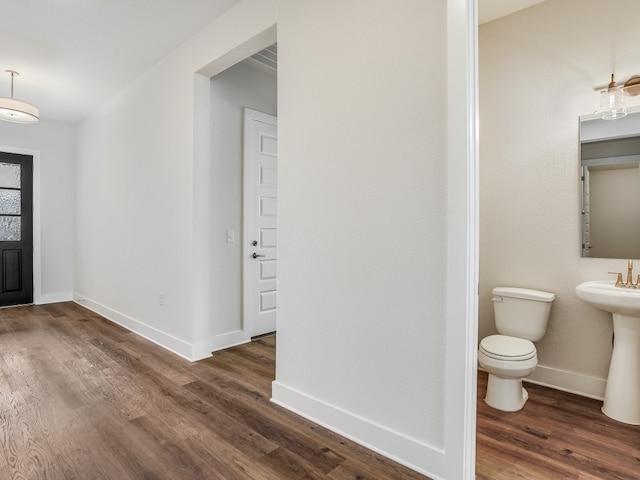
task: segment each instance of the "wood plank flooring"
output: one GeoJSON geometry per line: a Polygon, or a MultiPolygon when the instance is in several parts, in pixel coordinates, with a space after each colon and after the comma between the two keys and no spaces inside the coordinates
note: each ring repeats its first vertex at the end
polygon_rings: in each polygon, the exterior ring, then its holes
{"type": "MultiPolygon", "coordinates": [[[[347,480],[417,480],[426,478],[269,402],[274,371],[275,340],[272,336],[215,354],[212,358],[191,364],[74,303],[0,309],[0,479],[55,479],[107,480],[150,479],[291,480],[314,479],[347,480]]],[[[547,480],[566,479],[587,480],[640,479],[640,428],[615,422],[600,413],[600,402],[529,384],[530,398],[524,410],[514,413],[496,412],[483,402],[487,375],[480,372],[478,381],[477,478],[481,480],[547,480]]]]}
{"type": "Polygon", "coordinates": [[[277,480],[327,479],[332,480],[425,480],[422,476],[269,402],[274,373],[275,337],[269,337],[216,354],[210,359],[191,363],[73,303],[0,309],[0,479],[82,479],[277,480]]]}
{"type": "Polygon", "coordinates": [[[519,479],[536,480],[565,479],[588,480],[640,480],[640,426],[627,425],[608,418],[600,410],[602,402],[527,383],[525,387],[529,393],[529,399],[522,411],[510,413],[500,412],[488,407],[483,400],[486,392],[487,376],[486,372],[479,372],[478,383],[477,462],[476,472],[478,480],[508,480],[519,479]]]}

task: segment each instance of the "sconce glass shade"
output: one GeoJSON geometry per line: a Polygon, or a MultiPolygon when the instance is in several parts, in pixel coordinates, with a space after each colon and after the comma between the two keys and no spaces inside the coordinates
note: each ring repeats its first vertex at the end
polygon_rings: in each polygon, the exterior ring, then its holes
{"type": "Polygon", "coordinates": [[[39,110],[32,105],[12,98],[4,98],[0,97],[0,119],[6,121],[15,123],[28,124],[37,123],[39,120],[39,110]]]}
{"type": "Polygon", "coordinates": [[[621,118],[627,115],[627,112],[625,104],[625,98],[623,92],[617,87],[613,73],[611,76],[611,81],[608,86],[607,90],[602,92],[600,107],[600,112],[604,120],[609,120],[621,118]]]}

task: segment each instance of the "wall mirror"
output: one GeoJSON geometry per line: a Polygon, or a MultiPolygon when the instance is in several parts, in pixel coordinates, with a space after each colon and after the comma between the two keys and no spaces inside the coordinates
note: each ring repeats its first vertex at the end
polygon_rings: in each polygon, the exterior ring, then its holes
{"type": "Polygon", "coordinates": [[[630,258],[636,259],[640,257],[640,109],[630,110],[627,116],[614,120],[604,120],[594,115],[580,116],[580,170],[582,186],[581,193],[582,199],[581,218],[582,234],[581,245],[582,257],[589,257],[625,259],[630,258]]]}

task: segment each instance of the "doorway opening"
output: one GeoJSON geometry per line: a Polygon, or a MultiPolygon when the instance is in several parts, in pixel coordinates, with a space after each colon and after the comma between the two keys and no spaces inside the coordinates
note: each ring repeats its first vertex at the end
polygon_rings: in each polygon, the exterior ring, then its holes
{"type": "Polygon", "coordinates": [[[277,44],[272,44],[211,77],[209,89],[210,133],[209,178],[210,239],[209,246],[211,280],[209,305],[213,351],[250,341],[254,337],[275,331],[276,301],[277,143],[277,44]]]}

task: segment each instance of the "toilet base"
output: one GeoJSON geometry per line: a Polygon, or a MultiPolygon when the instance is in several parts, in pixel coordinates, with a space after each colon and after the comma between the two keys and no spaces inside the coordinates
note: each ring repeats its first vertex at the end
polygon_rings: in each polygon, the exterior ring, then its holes
{"type": "Polygon", "coordinates": [[[506,378],[501,378],[489,373],[488,378],[487,390],[485,400],[486,404],[495,409],[507,412],[513,412],[521,410],[528,399],[528,394],[526,390],[522,385],[522,379],[506,378]]]}

